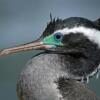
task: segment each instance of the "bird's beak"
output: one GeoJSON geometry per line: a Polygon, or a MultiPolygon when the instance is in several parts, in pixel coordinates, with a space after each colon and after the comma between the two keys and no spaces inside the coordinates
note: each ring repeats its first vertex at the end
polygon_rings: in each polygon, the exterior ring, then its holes
{"type": "Polygon", "coordinates": [[[44,50],[49,49],[53,47],[53,45],[45,45],[43,42],[39,41],[35,41],[30,43],[29,43],[18,46],[6,49],[0,50],[0,56],[8,55],[11,54],[23,51],[36,50],[44,50]]]}

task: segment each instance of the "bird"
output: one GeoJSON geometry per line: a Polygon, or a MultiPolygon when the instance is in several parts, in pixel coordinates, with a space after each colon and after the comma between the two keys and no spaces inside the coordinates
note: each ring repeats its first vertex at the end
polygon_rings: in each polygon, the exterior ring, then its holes
{"type": "Polygon", "coordinates": [[[58,18],[56,19],[52,19],[51,17],[51,20],[47,25],[40,38],[32,42],[15,47],[10,48],[1,50],[0,52],[0,56],[8,55],[11,54],[22,51],[35,50],[41,50],[41,52],[37,54],[28,61],[25,66],[21,73],[17,83],[17,87],[16,89],[19,100],[100,100],[96,95],[87,85],[87,83],[91,77],[92,77],[96,74],[98,75],[100,67],[100,19],[95,20],[97,21],[92,21],[85,18],[79,17],[68,17],[70,18],[62,19],[58,18]]]}

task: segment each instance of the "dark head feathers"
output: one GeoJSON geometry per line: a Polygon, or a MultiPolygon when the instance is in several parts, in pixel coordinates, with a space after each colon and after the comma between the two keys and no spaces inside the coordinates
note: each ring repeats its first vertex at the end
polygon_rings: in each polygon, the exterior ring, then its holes
{"type": "Polygon", "coordinates": [[[77,17],[71,17],[63,20],[58,18],[56,19],[51,17],[53,16],[50,14],[50,18],[51,20],[47,25],[47,26],[44,31],[43,33],[43,37],[47,36],[51,34],[55,31],[59,29],[62,29],[66,27],[71,28],[75,27],[76,26],[83,26],[89,28],[93,28],[99,30],[100,30],[100,18],[95,21],[91,21],[85,18],[77,17]]]}
{"type": "Polygon", "coordinates": [[[44,32],[43,33],[43,37],[47,36],[51,34],[56,30],[58,29],[62,29],[63,24],[63,20],[58,18],[56,20],[55,18],[51,20],[47,25],[47,27],[46,27],[44,32]]]}
{"type": "Polygon", "coordinates": [[[95,24],[100,27],[100,18],[99,18],[95,21],[94,22],[95,24]]]}

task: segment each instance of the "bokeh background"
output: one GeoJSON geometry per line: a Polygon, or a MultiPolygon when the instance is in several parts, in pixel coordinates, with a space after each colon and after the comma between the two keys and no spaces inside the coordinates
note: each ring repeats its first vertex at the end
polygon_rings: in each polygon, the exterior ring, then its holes
{"type": "MultiPolygon", "coordinates": [[[[89,19],[91,20],[95,20],[100,17],[100,0],[0,0],[0,49],[6,48],[25,43],[30,42],[36,39],[41,35],[47,24],[50,20],[50,18],[49,16],[51,11],[53,17],[57,18],[58,17],[63,19],[66,18],[74,16],[84,17],[89,19]]],[[[4,57],[0,57],[0,100],[17,100],[16,91],[16,83],[22,69],[25,65],[25,63],[38,51],[31,51],[29,52],[24,52],[8,56],[4,57]]],[[[90,80],[89,86],[92,90],[96,92],[97,96],[99,96],[100,98],[100,85],[99,87],[100,81],[100,77],[97,81],[94,76],[94,78],[90,80]]]]}

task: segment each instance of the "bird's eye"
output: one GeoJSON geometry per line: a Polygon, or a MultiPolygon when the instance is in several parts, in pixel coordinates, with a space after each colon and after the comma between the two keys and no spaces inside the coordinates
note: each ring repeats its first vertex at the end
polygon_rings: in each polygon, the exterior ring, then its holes
{"type": "Polygon", "coordinates": [[[54,34],[54,39],[57,41],[61,41],[63,37],[63,34],[59,32],[54,34]]]}

